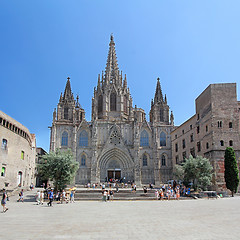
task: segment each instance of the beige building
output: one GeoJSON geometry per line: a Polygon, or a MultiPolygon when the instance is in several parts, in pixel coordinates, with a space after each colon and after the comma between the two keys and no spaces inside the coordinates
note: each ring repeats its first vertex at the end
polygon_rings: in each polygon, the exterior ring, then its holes
{"type": "Polygon", "coordinates": [[[185,158],[188,158],[190,154],[194,156],[198,155],[203,156],[209,159],[214,169],[214,176],[213,178],[214,188],[221,188],[225,186],[224,175],[224,154],[226,147],[231,147],[235,150],[238,166],[240,162],[240,126],[239,122],[240,116],[240,104],[237,100],[236,83],[226,83],[224,84],[211,84],[205,89],[195,101],[196,107],[196,114],[177,128],[171,133],[172,143],[172,149],[173,165],[183,162],[185,158]]]}
{"type": "Polygon", "coordinates": [[[30,133],[28,129],[24,126],[6,114],[0,111],[0,139],[1,143],[0,156],[0,165],[1,169],[0,184],[0,189],[5,188],[9,190],[13,190],[19,187],[29,187],[31,183],[35,183],[35,169],[36,147],[36,142],[35,135],[30,133]]]}

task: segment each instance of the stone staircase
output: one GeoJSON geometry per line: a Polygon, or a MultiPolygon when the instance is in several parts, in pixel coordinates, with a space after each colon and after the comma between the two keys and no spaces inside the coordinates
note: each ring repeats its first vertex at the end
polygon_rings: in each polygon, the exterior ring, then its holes
{"type": "MultiPolygon", "coordinates": [[[[144,194],[142,189],[137,190],[136,192],[131,190],[130,188],[118,188],[120,189],[117,193],[115,189],[113,189],[114,193],[114,201],[128,201],[147,200],[156,200],[155,195],[155,189],[151,190],[149,188],[147,194],[144,194]]],[[[99,188],[95,189],[89,188],[91,189],[83,188],[77,188],[75,192],[75,200],[78,201],[101,201],[102,199],[102,190],[99,188]]],[[[105,189],[109,190],[109,187],[105,189]]]]}

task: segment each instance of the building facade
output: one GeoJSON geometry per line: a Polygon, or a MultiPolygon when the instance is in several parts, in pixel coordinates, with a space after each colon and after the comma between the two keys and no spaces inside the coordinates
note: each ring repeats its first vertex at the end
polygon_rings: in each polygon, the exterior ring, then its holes
{"type": "MultiPolygon", "coordinates": [[[[39,164],[42,157],[43,156],[47,154],[47,153],[43,148],[39,147],[37,147],[36,150],[36,164],[39,164]]],[[[40,177],[36,168],[36,182],[35,186],[38,187],[44,186],[43,185],[44,182],[47,186],[47,181],[46,181],[42,179],[41,180],[41,175],[40,177]]]]}
{"type": "Polygon", "coordinates": [[[213,179],[213,188],[217,189],[221,189],[225,187],[224,172],[224,155],[226,147],[232,147],[235,151],[237,161],[239,167],[240,163],[240,102],[237,101],[236,83],[226,83],[224,84],[211,84],[205,89],[195,101],[196,109],[195,115],[171,132],[172,144],[173,165],[183,162],[185,158],[188,158],[190,154],[195,157],[197,155],[205,157],[209,159],[213,167],[214,172],[213,179]]]}
{"type": "Polygon", "coordinates": [[[80,166],[75,179],[76,184],[85,184],[89,182],[103,182],[111,178],[120,179],[134,182],[139,185],[148,183],[159,184],[172,178],[171,133],[174,127],[174,120],[172,111],[170,115],[166,95],[163,96],[159,79],[158,79],[154,98],[151,103],[150,118],[149,122],[146,120],[145,113],[143,109],[132,106],[132,98],[127,83],[127,79],[119,69],[116,55],[115,44],[113,36],[111,36],[105,72],[98,76],[97,86],[94,89],[92,101],[92,118],[90,122],[86,121],[85,116],[85,112],[79,102],[79,96],[75,99],[71,89],[70,80],[68,77],[64,93],[65,94],[61,94],[57,108],[53,114],[53,120],[51,130],[50,151],[54,151],[58,148],[62,150],[71,149],[80,166]]]}
{"type": "Polygon", "coordinates": [[[0,139],[1,143],[0,156],[0,165],[1,169],[0,184],[0,188],[6,188],[9,190],[13,190],[19,187],[25,188],[30,186],[30,184],[35,182],[35,168],[36,146],[36,142],[35,135],[30,133],[28,129],[24,126],[6,114],[0,111],[0,139]]]}

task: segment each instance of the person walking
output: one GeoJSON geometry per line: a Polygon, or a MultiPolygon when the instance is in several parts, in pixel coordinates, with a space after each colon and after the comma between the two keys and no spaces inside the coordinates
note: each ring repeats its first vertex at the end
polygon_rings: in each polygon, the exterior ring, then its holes
{"type": "Polygon", "coordinates": [[[18,202],[21,201],[22,201],[23,204],[23,193],[24,191],[23,188],[19,194],[19,197],[18,202]]]}
{"type": "Polygon", "coordinates": [[[48,193],[48,197],[49,201],[47,205],[50,206],[52,206],[53,198],[53,189],[50,189],[52,190],[48,193]]]}
{"type": "Polygon", "coordinates": [[[44,199],[44,192],[42,190],[40,193],[40,204],[43,205],[44,199]]]}
{"type": "Polygon", "coordinates": [[[7,195],[5,188],[4,190],[3,188],[3,193],[2,197],[1,204],[3,208],[3,213],[4,213],[9,209],[6,207],[7,195]]]}
{"type": "Polygon", "coordinates": [[[65,190],[62,190],[62,198],[61,202],[62,204],[65,200],[66,202],[66,194],[65,190]]]}
{"type": "Polygon", "coordinates": [[[41,204],[40,203],[41,194],[39,190],[38,189],[36,196],[37,205],[41,204]]]}
{"type": "Polygon", "coordinates": [[[74,202],[72,203],[76,202],[74,200],[75,191],[73,189],[70,194],[70,201],[71,203],[74,202]]]}

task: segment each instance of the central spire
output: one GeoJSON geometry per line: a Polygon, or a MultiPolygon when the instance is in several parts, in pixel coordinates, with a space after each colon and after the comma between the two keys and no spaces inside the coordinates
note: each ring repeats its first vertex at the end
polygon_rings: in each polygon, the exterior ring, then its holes
{"type": "Polygon", "coordinates": [[[157,81],[156,91],[155,92],[154,103],[161,102],[163,102],[163,98],[160,82],[160,78],[158,78],[157,81]]]}
{"type": "Polygon", "coordinates": [[[117,59],[115,47],[115,44],[114,39],[112,34],[111,34],[109,46],[109,49],[107,61],[105,72],[105,79],[108,81],[114,81],[118,77],[119,71],[117,59]]]}

